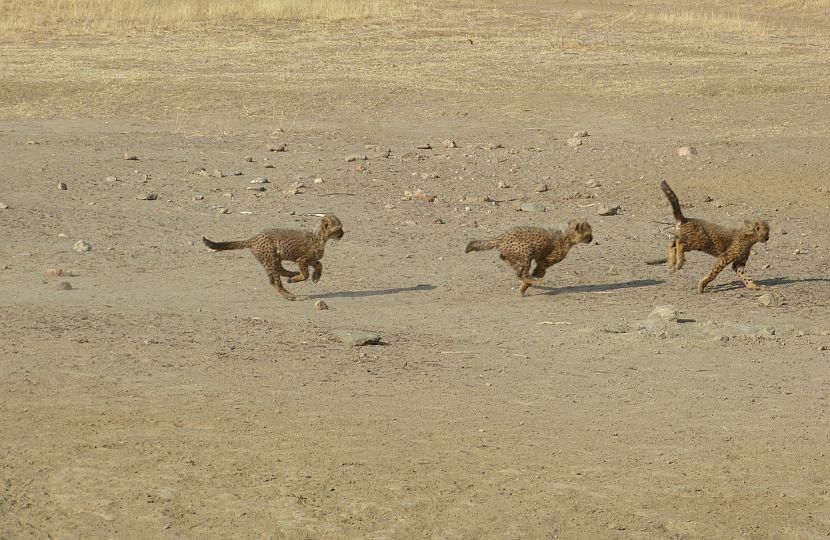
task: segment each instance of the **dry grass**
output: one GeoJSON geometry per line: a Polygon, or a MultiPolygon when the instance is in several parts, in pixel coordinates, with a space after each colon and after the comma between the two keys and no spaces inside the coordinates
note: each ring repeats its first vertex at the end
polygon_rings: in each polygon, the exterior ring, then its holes
{"type": "Polygon", "coordinates": [[[729,13],[718,13],[713,11],[689,10],[637,10],[626,17],[627,19],[685,31],[689,31],[697,33],[720,33],[737,34],[753,37],[763,37],[769,35],[773,29],[772,25],[759,17],[746,17],[739,14],[729,13]]]}
{"type": "Polygon", "coordinates": [[[393,17],[403,9],[404,2],[397,0],[48,0],[0,0],[0,36],[25,35],[108,35],[126,32],[159,32],[204,27],[218,27],[243,23],[266,23],[287,20],[336,20],[369,18],[378,19],[393,17]]]}

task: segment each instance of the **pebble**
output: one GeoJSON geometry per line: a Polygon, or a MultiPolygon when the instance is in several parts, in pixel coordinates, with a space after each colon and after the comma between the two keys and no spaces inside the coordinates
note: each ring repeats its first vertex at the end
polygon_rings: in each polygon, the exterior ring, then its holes
{"type": "Polygon", "coordinates": [[[600,206],[598,209],[598,214],[601,216],[610,216],[617,215],[620,209],[620,206],[607,207],[605,206],[600,206]]]}
{"type": "Polygon", "coordinates": [[[193,200],[196,201],[204,200],[204,195],[202,194],[198,194],[194,196],[193,195],[193,200]]]}
{"type": "Polygon", "coordinates": [[[423,202],[427,202],[431,203],[436,199],[436,195],[423,192],[423,191],[419,189],[413,192],[409,191],[404,191],[404,198],[407,200],[415,200],[423,202]]]}
{"type": "Polygon", "coordinates": [[[205,176],[208,174],[205,168],[203,167],[195,167],[191,169],[188,171],[192,174],[196,174],[205,176]]]}
{"type": "Polygon", "coordinates": [[[504,148],[504,146],[500,143],[491,143],[488,145],[488,149],[492,150],[504,148]]]}
{"type": "Polygon", "coordinates": [[[266,162],[264,165],[264,168],[269,169],[275,168],[275,166],[274,164],[270,162],[266,162]]]}
{"type": "Polygon", "coordinates": [[[281,144],[277,145],[269,146],[268,150],[271,152],[285,152],[286,149],[284,144],[281,144]]]}
{"type": "Polygon", "coordinates": [[[58,268],[50,268],[46,270],[44,274],[47,279],[57,277],[62,275],[63,273],[62,269],[58,268]]]}
{"type": "Polygon", "coordinates": [[[158,194],[154,193],[149,193],[147,194],[143,194],[136,197],[139,200],[148,200],[152,201],[153,200],[157,200],[158,196],[158,194]]]}
{"type": "Polygon", "coordinates": [[[85,252],[90,252],[93,248],[90,243],[83,240],[78,240],[73,247],[73,250],[80,253],[85,252]]]}
{"type": "Polygon", "coordinates": [[[244,162],[249,162],[247,163],[254,162],[254,160],[253,156],[245,156],[243,159],[244,162]]]}
{"type": "Polygon", "coordinates": [[[228,208],[222,207],[221,207],[217,209],[217,210],[219,214],[228,214],[229,212],[228,208]]]}
{"type": "Polygon", "coordinates": [[[266,191],[266,187],[262,186],[250,186],[245,189],[249,191],[262,192],[266,191]]]}
{"type": "Polygon", "coordinates": [[[315,178],[313,182],[316,184],[320,184],[323,183],[323,179],[318,177],[319,178],[315,178]]]}
{"type": "Polygon", "coordinates": [[[57,286],[58,290],[72,290],[72,288],[71,283],[67,281],[63,281],[57,286]]]}
{"type": "Polygon", "coordinates": [[[446,149],[451,149],[458,148],[456,141],[451,139],[447,139],[441,142],[443,143],[443,144],[446,149]]]}
{"type": "Polygon", "coordinates": [[[243,176],[243,172],[241,171],[235,171],[230,174],[233,176],[243,176]]]}
{"type": "Polygon", "coordinates": [[[691,158],[692,156],[697,155],[697,151],[695,147],[686,146],[678,148],[678,156],[683,157],[691,158]]]}
{"type": "Polygon", "coordinates": [[[654,319],[660,319],[666,321],[676,322],[679,316],[679,312],[677,307],[673,305],[660,305],[655,307],[651,313],[649,314],[649,318],[654,319]]]}
{"type": "Polygon", "coordinates": [[[8,204],[3,202],[0,202],[0,209],[9,209],[13,208],[8,204]]]}
{"type": "Polygon", "coordinates": [[[322,300],[317,300],[314,304],[316,310],[321,311],[328,310],[330,309],[328,305],[322,300]]]}
{"type": "Polygon", "coordinates": [[[590,179],[585,182],[586,186],[590,188],[596,188],[601,187],[601,183],[594,179],[590,179]]]}
{"type": "Polygon", "coordinates": [[[118,178],[115,176],[109,175],[111,176],[107,176],[105,179],[106,182],[114,182],[118,181],[118,178]]]}
{"type": "Polygon", "coordinates": [[[139,159],[138,158],[136,155],[133,155],[126,153],[122,156],[124,160],[134,161],[139,159]]]}
{"type": "Polygon", "coordinates": [[[503,189],[509,188],[511,186],[502,181],[500,181],[497,183],[497,187],[503,189]]]}
{"type": "Polygon", "coordinates": [[[520,210],[524,212],[546,212],[546,207],[544,204],[537,202],[525,202],[520,206],[520,210]]]}
{"type": "Polygon", "coordinates": [[[359,346],[379,344],[381,339],[379,335],[373,333],[357,330],[353,331],[341,330],[334,330],[332,334],[345,344],[351,346],[359,346]]]}
{"type": "Polygon", "coordinates": [[[548,190],[549,189],[547,184],[541,184],[535,188],[535,192],[540,193],[547,192],[548,190]]]}
{"type": "Polygon", "coordinates": [[[57,186],[57,189],[60,190],[66,190],[68,189],[67,184],[66,184],[63,182],[59,182],[57,186]]]}
{"type": "Polygon", "coordinates": [[[360,161],[364,161],[368,160],[368,156],[361,154],[353,154],[345,156],[345,161],[348,162],[360,161]]]}
{"type": "Polygon", "coordinates": [[[416,146],[416,149],[423,150],[427,150],[432,149],[432,148],[431,144],[427,143],[423,144],[420,144],[416,146]]]}
{"type": "Polygon", "coordinates": [[[222,178],[225,176],[220,170],[216,169],[214,169],[211,175],[212,176],[216,178],[222,178]]]}
{"type": "Polygon", "coordinates": [[[431,222],[434,224],[445,224],[444,220],[440,218],[437,218],[431,222]]]}
{"type": "Polygon", "coordinates": [[[573,148],[580,146],[584,143],[582,138],[569,138],[567,141],[568,146],[572,147],[573,148]]]}
{"type": "Polygon", "coordinates": [[[248,183],[253,184],[266,184],[271,182],[267,179],[268,178],[263,177],[257,177],[255,178],[248,183]]]}
{"type": "Polygon", "coordinates": [[[783,304],[784,300],[780,295],[771,291],[762,295],[758,298],[758,302],[761,306],[766,307],[779,307],[783,304]]]}
{"type": "Polygon", "coordinates": [[[582,130],[575,132],[573,135],[574,138],[584,138],[589,136],[589,132],[586,130],[582,130]]]}

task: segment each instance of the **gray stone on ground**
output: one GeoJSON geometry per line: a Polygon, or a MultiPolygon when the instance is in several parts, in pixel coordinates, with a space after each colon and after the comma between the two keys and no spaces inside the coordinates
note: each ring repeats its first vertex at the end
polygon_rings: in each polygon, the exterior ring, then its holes
{"type": "Polygon", "coordinates": [[[71,283],[67,281],[63,281],[57,286],[58,290],[72,290],[72,288],[71,283]]]}
{"type": "Polygon", "coordinates": [[[758,297],[758,302],[761,306],[766,307],[779,307],[785,302],[782,296],[772,291],[770,291],[758,297]]]}
{"type": "Polygon", "coordinates": [[[521,205],[520,209],[524,212],[546,212],[546,207],[544,204],[537,202],[526,202],[521,205]]]}
{"type": "Polygon", "coordinates": [[[660,320],[676,322],[679,316],[679,312],[677,307],[673,305],[660,305],[655,307],[648,317],[651,319],[660,319],[660,320]]]}
{"type": "Polygon", "coordinates": [[[425,144],[420,144],[416,146],[416,149],[425,150],[427,150],[432,149],[432,148],[431,144],[427,143],[423,143],[425,144]]]}
{"type": "Polygon", "coordinates": [[[617,215],[620,209],[620,206],[607,207],[605,206],[600,206],[598,209],[598,214],[601,216],[610,216],[617,215]]]}
{"type": "Polygon", "coordinates": [[[152,193],[146,193],[148,194],[143,194],[136,197],[139,200],[148,200],[152,201],[153,200],[157,200],[158,196],[158,194],[152,193]]]}
{"type": "Polygon", "coordinates": [[[270,183],[268,179],[263,177],[257,177],[250,181],[250,184],[265,184],[270,183]]]}
{"type": "Polygon", "coordinates": [[[80,253],[83,252],[88,252],[92,250],[92,246],[90,243],[83,240],[79,240],[74,244],[73,250],[80,253]]]}
{"type": "Polygon", "coordinates": [[[378,344],[380,343],[380,336],[376,334],[368,332],[356,330],[334,330],[332,334],[345,344],[352,346],[360,346],[378,344]]]}
{"type": "Polygon", "coordinates": [[[572,147],[573,148],[580,146],[584,143],[582,138],[569,138],[567,141],[568,146],[572,147]]]}
{"type": "Polygon", "coordinates": [[[686,146],[678,148],[678,156],[685,157],[689,158],[695,155],[697,155],[697,151],[695,147],[686,146]]]}
{"type": "Polygon", "coordinates": [[[356,154],[352,154],[350,155],[345,156],[345,161],[348,162],[361,161],[365,161],[369,158],[365,155],[356,154]]]}

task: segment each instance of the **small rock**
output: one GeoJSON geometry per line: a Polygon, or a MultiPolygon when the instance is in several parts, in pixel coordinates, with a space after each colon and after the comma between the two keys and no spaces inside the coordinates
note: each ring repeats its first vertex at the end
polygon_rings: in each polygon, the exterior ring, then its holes
{"type": "Polygon", "coordinates": [[[497,183],[497,187],[503,189],[509,188],[511,186],[502,181],[500,181],[497,183]]]}
{"type": "Polygon", "coordinates": [[[504,146],[500,143],[491,143],[488,145],[488,149],[492,150],[504,148],[504,146]]]}
{"type": "Polygon", "coordinates": [[[132,155],[130,154],[126,153],[122,156],[124,160],[128,160],[133,161],[138,160],[138,157],[136,155],[132,155]]]}
{"type": "Polygon", "coordinates": [[[315,178],[313,182],[316,184],[320,184],[323,183],[323,179],[318,177],[319,178],[315,178]]]}
{"type": "Polygon", "coordinates": [[[444,220],[440,218],[437,218],[431,222],[434,224],[445,224],[444,220]]]}
{"type": "Polygon", "coordinates": [[[776,293],[771,291],[762,295],[758,298],[758,302],[761,306],[766,307],[780,307],[783,303],[783,297],[776,293]]]}
{"type": "Polygon", "coordinates": [[[217,209],[217,210],[219,214],[229,214],[229,209],[224,207],[221,207],[217,209]]]}
{"type": "Polygon", "coordinates": [[[62,269],[58,268],[50,268],[46,270],[44,274],[47,279],[57,277],[62,275],[63,273],[62,269]]]}
{"type": "Polygon", "coordinates": [[[60,190],[66,190],[68,189],[67,184],[66,184],[63,182],[59,182],[57,186],[57,189],[60,190]]]}
{"type": "Polygon", "coordinates": [[[58,290],[72,290],[72,288],[71,283],[67,281],[63,281],[57,286],[58,290]]]}
{"type": "Polygon", "coordinates": [[[193,195],[193,200],[199,201],[197,200],[202,200],[204,199],[204,195],[202,194],[198,194],[194,196],[193,195]]]}
{"type": "Polygon", "coordinates": [[[243,162],[247,162],[249,163],[254,162],[254,160],[253,156],[246,156],[243,158],[243,162]]]}
{"type": "Polygon", "coordinates": [[[158,194],[154,193],[150,193],[146,194],[143,194],[136,197],[139,200],[150,200],[150,201],[159,199],[158,198],[158,194]]]}
{"type": "Polygon", "coordinates": [[[206,169],[203,167],[194,167],[189,170],[190,173],[193,174],[206,175],[207,173],[206,169]]]}
{"type": "Polygon", "coordinates": [[[826,351],[828,350],[828,346],[826,345],[821,345],[819,350],[822,351],[826,351]]]}
{"type": "Polygon", "coordinates": [[[241,171],[234,171],[230,174],[233,176],[243,176],[243,172],[241,171]]]}
{"type": "Polygon", "coordinates": [[[352,154],[350,155],[345,156],[345,161],[348,162],[361,161],[365,161],[369,158],[365,155],[356,154],[352,154]]]}
{"type": "Polygon", "coordinates": [[[90,252],[93,248],[90,243],[83,240],[78,240],[73,247],[73,250],[80,253],[85,252],[90,252]]]}
{"type": "Polygon", "coordinates": [[[455,141],[451,139],[447,139],[441,142],[443,143],[443,144],[446,149],[451,149],[458,148],[456,141],[455,141]]]}
{"type": "Polygon", "coordinates": [[[706,195],[704,198],[704,202],[706,203],[713,202],[713,200],[710,196],[706,195]]]}
{"type": "Polygon", "coordinates": [[[541,184],[535,188],[535,192],[540,193],[547,192],[549,188],[548,188],[547,184],[541,184]]]}
{"type": "Polygon", "coordinates": [[[379,335],[363,331],[334,330],[332,334],[345,344],[352,346],[359,346],[379,344],[380,342],[380,337],[379,335]]]}
{"type": "Polygon", "coordinates": [[[0,209],[9,209],[13,208],[8,204],[3,202],[0,202],[0,209]]]}
{"type": "Polygon", "coordinates": [[[220,170],[216,169],[215,168],[211,174],[212,177],[218,178],[222,178],[225,176],[224,175],[220,170]]]}
{"type": "Polygon", "coordinates": [[[246,188],[246,190],[251,191],[258,192],[262,192],[266,191],[266,187],[262,186],[250,186],[246,188]]]}
{"type": "Polygon", "coordinates": [[[423,150],[427,150],[432,149],[432,148],[431,144],[427,143],[423,143],[425,144],[420,144],[416,146],[416,149],[423,150]]]}
{"type": "Polygon", "coordinates": [[[589,132],[586,130],[582,130],[575,132],[573,135],[574,138],[584,138],[589,136],[589,132]]]}
{"type": "Polygon", "coordinates": [[[269,169],[275,168],[275,166],[274,164],[270,162],[266,162],[265,164],[264,162],[264,168],[269,169]]]}
{"type": "Polygon", "coordinates": [[[413,192],[409,191],[404,191],[404,200],[415,200],[423,202],[428,202],[430,203],[435,201],[437,195],[426,193],[419,189],[413,192]]]}
{"type": "Polygon", "coordinates": [[[610,216],[617,215],[620,209],[620,206],[607,207],[605,206],[600,206],[598,209],[598,214],[601,216],[610,216]]]}
{"type": "Polygon", "coordinates": [[[321,311],[328,310],[330,309],[328,305],[322,300],[317,300],[314,305],[316,310],[321,311]]]}
{"type": "Polygon", "coordinates": [[[262,177],[258,177],[256,178],[255,178],[248,183],[253,184],[266,184],[271,182],[266,178],[262,177]]]}
{"type": "Polygon", "coordinates": [[[286,149],[284,144],[279,144],[277,145],[269,146],[268,150],[271,152],[285,152],[286,149]]]}
{"type": "Polygon", "coordinates": [[[574,148],[575,148],[582,145],[583,143],[583,139],[581,138],[569,138],[567,141],[568,146],[574,148]]]}
{"type": "Polygon", "coordinates": [[[110,175],[112,176],[107,176],[105,179],[106,182],[114,182],[118,181],[118,178],[114,176],[110,175]]]}
{"type": "Polygon", "coordinates": [[[651,313],[649,314],[649,318],[654,319],[660,319],[666,321],[676,322],[679,316],[679,312],[676,306],[672,305],[660,305],[655,307],[651,313]]]}
{"type": "Polygon", "coordinates": [[[586,186],[590,188],[596,188],[601,187],[601,183],[594,179],[590,179],[585,182],[586,186]]]}
{"type": "Polygon", "coordinates": [[[366,169],[365,165],[361,164],[356,164],[355,167],[355,171],[360,172],[362,172],[366,170],[366,169]]]}
{"type": "Polygon", "coordinates": [[[804,254],[808,253],[805,250],[798,248],[794,250],[793,255],[795,256],[804,254]]]}
{"type": "Polygon", "coordinates": [[[546,212],[546,207],[544,204],[537,202],[526,202],[520,205],[520,210],[524,212],[546,212]]]}
{"type": "Polygon", "coordinates": [[[692,156],[697,155],[697,151],[695,147],[686,146],[678,148],[678,156],[683,157],[691,158],[692,156]]]}

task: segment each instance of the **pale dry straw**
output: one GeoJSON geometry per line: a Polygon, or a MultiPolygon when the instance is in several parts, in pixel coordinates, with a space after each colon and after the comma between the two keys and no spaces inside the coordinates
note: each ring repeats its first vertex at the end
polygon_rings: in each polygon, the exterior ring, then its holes
{"type": "Polygon", "coordinates": [[[249,23],[265,23],[289,20],[318,20],[333,21],[368,18],[381,19],[395,16],[404,8],[404,2],[392,0],[49,0],[1,0],[0,5],[0,35],[31,34],[46,37],[50,34],[66,35],[115,34],[123,32],[158,32],[249,23]]]}

